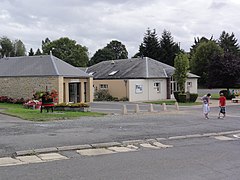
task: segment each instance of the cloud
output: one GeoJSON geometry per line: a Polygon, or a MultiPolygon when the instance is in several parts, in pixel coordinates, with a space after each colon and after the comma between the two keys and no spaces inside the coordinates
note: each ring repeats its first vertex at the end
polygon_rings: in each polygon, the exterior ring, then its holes
{"type": "Polygon", "coordinates": [[[204,0],[187,0],[183,1],[175,0],[148,0],[150,1],[142,0],[124,0],[120,1],[114,0],[94,0],[90,1],[82,0],[9,0],[2,0],[0,7],[0,26],[1,32],[0,36],[6,36],[12,39],[21,39],[27,47],[28,51],[31,48],[37,49],[41,47],[41,41],[47,37],[53,40],[63,37],[68,37],[75,40],[80,44],[87,47],[92,55],[99,49],[107,45],[111,40],[115,39],[120,41],[125,45],[129,52],[130,57],[136,53],[148,27],[151,29],[156,29],[159,37],[160,37],[164,29],[170,31],[173,37],[175,42],[181,42],[181,47],[188,51],[194,41],[194,37],[200,37],[204,36],[208,38],[212,36],[217,39],[224,29],[229,33],[233,32],[238,39],[240,35],[239,29],[240,25],[238,19],[240,4],[237,0],[214,1],[204,0]]]}

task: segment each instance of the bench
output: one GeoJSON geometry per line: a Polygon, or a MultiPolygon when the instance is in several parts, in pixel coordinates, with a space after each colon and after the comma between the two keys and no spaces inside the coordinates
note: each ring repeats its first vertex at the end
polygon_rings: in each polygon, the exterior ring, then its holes
{"type": "Polygon", "coordinates": [[[53,99],[49,98],[46,98],[46,96],[43,96],[42,99],[42,103],[40,109],[41,114],[44,108],[45,109],[47,110],[48,113],[50,108],[53,113],[53,110],[54,106],[53,99]]]}
{"type": "Polygon", "coordinates": [[[234,103],[238,103],[239,100],[240,102],[240,98],[232,98],[232,102],[234,103]]]}
{"type": "Polygon", "coordinates": [[[42,113],[42,110],[45,109],[47,110],[48,113],[50,108],[53,113],[54,104],[53,103],[43,104],[43,102],[40,108],[40,112],[42,113]]]}

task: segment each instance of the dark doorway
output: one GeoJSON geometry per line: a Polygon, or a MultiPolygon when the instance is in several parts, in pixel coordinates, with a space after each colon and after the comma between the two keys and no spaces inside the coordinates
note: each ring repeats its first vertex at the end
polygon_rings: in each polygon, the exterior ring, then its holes
{"type": "Polygon", "coordinates": [[[80,102],[80,83],[69,83],[69,102],[73,102],[75,103],[80,102]]]}

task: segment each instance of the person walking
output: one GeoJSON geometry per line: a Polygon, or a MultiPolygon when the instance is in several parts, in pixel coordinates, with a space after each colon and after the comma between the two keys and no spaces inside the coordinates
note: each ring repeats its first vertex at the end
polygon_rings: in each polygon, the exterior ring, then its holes
{"type": "Polygon", "coordinates": [[[219,104],[220,109],[218,119],[220,119],[221,117],[221,114],[223,114],[223,115],[222,119],[223,118],[225,118],[226,114],[226,98],[223,93],[220,93],[219,104]]]}
{"type": "Polygon", "coordinates": [[[202,97],[203,105],[203,112],[205,119],[209,119],[208,115],[210,111],[210,106],[209,106],[211,94],[209,92],[208,94],[202,97]]]}

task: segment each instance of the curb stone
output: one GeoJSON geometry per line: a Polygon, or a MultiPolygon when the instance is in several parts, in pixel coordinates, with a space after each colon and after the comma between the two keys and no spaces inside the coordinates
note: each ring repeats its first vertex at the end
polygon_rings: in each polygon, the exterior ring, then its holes
{"type": "Polygon", "coordinates": [[[92,146],[88,144],[84,144],[86,145],[81,145],[67,146],[58,147],[56,148],[60,151],[75,150],[89,149],[93,147],[92,146]]]}
{"type": "Polygon", "coordinates": [[[112,146],[121,146],[121,143],[117,142],[109,142],[107,143],[103,143],[89,144],[94,148],[104,148],[112,146]]]}
{"type": "Polygon", "coordinates": [[[59,150],[55,147],[51,147],[49,148],[44,148],[38,149],[34,149],[34,152],[38,154],[39,153],[44,153],[55,152],[59,150]]]}

